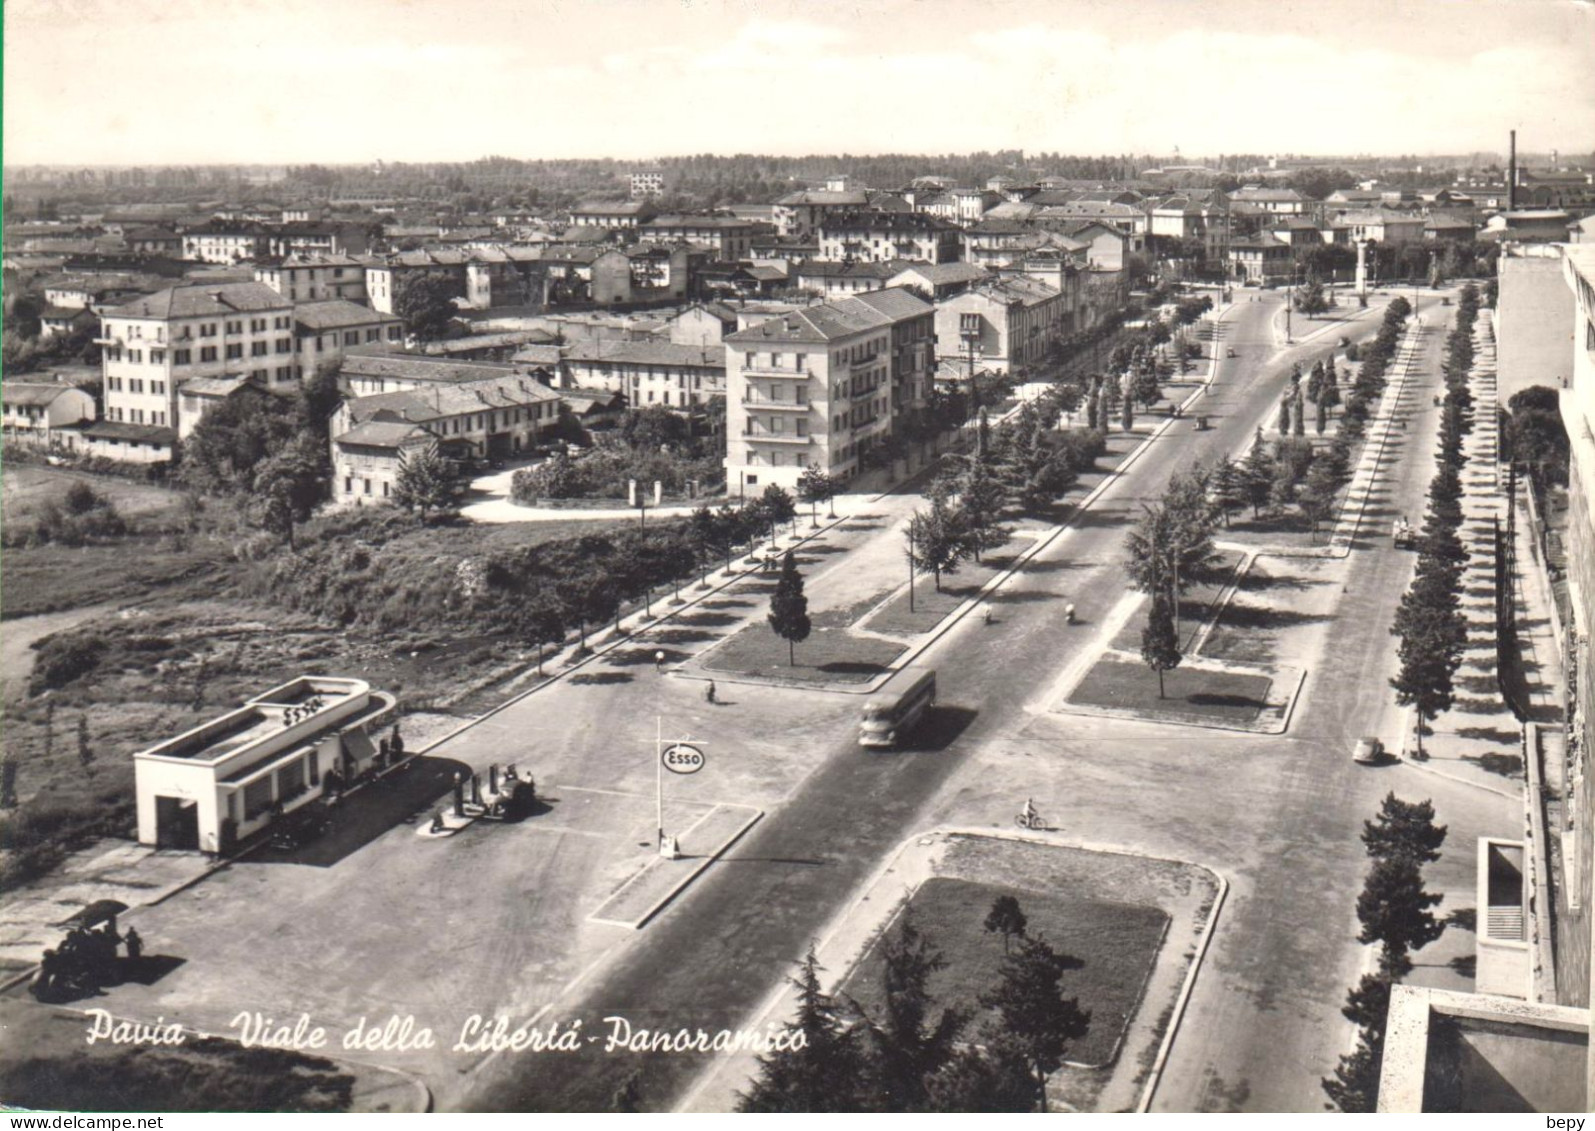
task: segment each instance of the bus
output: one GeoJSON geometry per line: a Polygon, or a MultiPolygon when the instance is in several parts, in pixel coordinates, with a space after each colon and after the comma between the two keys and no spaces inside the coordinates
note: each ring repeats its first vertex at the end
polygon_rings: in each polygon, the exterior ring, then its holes
{"type": "Polygon", "coordinates": [[[860,724],[859,743],[865,747],[891,747],[896,745],[900,736],[910,731],[936,701],[936,675],[934,669],[907,667],[891,680],[887,690],[870,698],[865,704],[860,724]]]}

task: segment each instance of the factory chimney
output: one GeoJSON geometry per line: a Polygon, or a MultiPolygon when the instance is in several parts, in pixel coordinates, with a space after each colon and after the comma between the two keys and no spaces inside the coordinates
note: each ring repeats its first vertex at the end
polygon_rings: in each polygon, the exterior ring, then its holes
{"type": "Polygon", "coordinates": [[[1507,196],[1507,208],[1509,212],[1515,210],[1516,168],[1516,131],[1512,129],[1510,133],[1507,196]]]}

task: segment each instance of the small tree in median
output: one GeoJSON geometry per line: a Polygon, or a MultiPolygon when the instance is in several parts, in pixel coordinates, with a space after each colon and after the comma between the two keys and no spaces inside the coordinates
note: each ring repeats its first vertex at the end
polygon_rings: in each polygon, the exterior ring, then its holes
{"type": "Polygon", "coordinates": [[[1005,954],[1009,953],[1011,939],[1024,937],[1028,922],[1016,898],[1011,895],[1003,895],[996,898],[983,924],[985,930],[989,933],[998,933],[1002,934],[1005,954]]]}
{"type": "Polygon", "coordinates": [[[1357,914],[1362,926],[1360,942],[1382,944],[1381,966],[1394,977],[1404,973],[1410,965],[1407,955],[1438,939],[1444,930],[1444,924],[1435,918],[1430,909],[1442,902],[1443,896],[1426,892],[1418,863],[1404,856],[1377,861],[1369,873],[1364,890],[1357,899],[1357,914]]]}
{"type": "Polygon", "coordinates": [[[789,550],[783,557],[782,570],[771,598],[771,606],[767,618],[776,634],[789,643],[789,665],[795,666],[795,643],[805,640],[811,632],[811,621],[807,612],[807,599],[804,593],[804,583],[797,569],[794,555],[789,550]]]}
{"type": "Polygon", "coordinates": [[[940,592],[940,580],[944,573],[953,574],[970,552],[970,540],[958,514],[941,497],[933,500],[929,510],[915,512],[910,519],[908,538],[910,554],[915,567],[933,572],[936,590],[940,592]]]}
{"type": "Polygon", "coordinates": [[[1144,661],[1158,675],[1160,699],[1165,697],[1165,672],[1178,666],[1182,658],[1175,629],[1173,615],[1169,600],[1162,591],[1153,594],[1148,620],[1142,634],[1141,654],[1144,661]]]}
{"type": "Polygon", "coordinates": [[[796,516],[796,504],[791,494],[777,484],[769,484],[759,499],[764,504],[766,516],[771,525],[771,532],[773,541],[775,528],[784,523],[793,522],[796,516]]]}
{"type": "Polygon", "coordinates": [[[1447,826],[1435,826],[1433,804],[1427,800],[1416,803],[1403,802],[1391,792],[1385,798],[1375,819],[1365,822],[1362,839],[1369,856],[1377,860],[1403,858],[1422,864],[1437,861],[1448,831],[1447,826]]]}

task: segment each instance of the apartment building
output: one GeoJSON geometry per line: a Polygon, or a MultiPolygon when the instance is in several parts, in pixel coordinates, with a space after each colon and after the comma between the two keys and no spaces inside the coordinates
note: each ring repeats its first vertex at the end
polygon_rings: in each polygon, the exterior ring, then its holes
{"type": "Polygon", "coordinates": [[[870,449],[892,434],[895,422],[924,405],[934,362],[934,308],[900,287],[789,311],[726,337],[727,483],[743,493],[757,492],[773,482],[792,490],[810,462],[843,480],[857,476],[870,449]]]}
{"type": "Polygon", "coordinates": [[[961,243],[959,227],[948,221],[928,214],[860,210],[827,215],[821,220],[819,231],[820,258],[836,261],[884,262],[901,258],[939,264],[955,261],[959,258],[961,243]]]}
{"type": "Polygon", "coordinates": [[[365,306],[339,299],[299,303],[293,312],[296,347],[296,377],[303,378],[312,374],[322,364],[341,361],[347,349],[362,346],[385,345],[399,348],[404,340],[403,319],[379,313],[365,306]]]}
{"type": "Polygon", "coordinates": [[[633,171],[630,175],[630,198],[635,201],[643,201],[664,195],[664,173],[658,169],[633,171]]]}
{"type": "Polygon", "coordinates": [[[1063,292],[1035,279],[1020,275],[977,283],[966,291],[935,303],[935,335],[938,360],[961,360],[991,372],[1006,373],[1039,365],[1048,346],[1072,329],[1073,317],[1063,292]]]}
{"type": "Polygon", "coordinates": [[[678,409],[701,404],[725,395],[725,352],[719,345],[686,345],[663,341],[612,341],[598,340],[566,347],[560,369],[563,384],[586,389],[596,389],[623,394],[631,407],[659,405],[678,409]]]}
{"type": "Polygon", "coordinates": [[[0,407],[3,411],[3,435],[6,443],[19,443],[42,447],[76,447],[79,426],[95,421],[95,399],[88,393],[71,385],[45,381],[29,381],[13,378],[0,383],[0,407]]]}
{"type": "Polygon", "coordinates": [[[363,424],[384,423],[420,426],[430,433],[445,454],[474,458],[508,458],[536,445],[541,432],[559,420],[560,396],[531,377],[512,373],[504,376],[345,399],[334,414],[330,430],[335,477],[332,491],[336,502],[377,501],[388,496],[398,466],[392,467],[390,476],[355,475],[349,468],[348,435],[363,424]]]}
{"type": "Polygon", "coordinates": [[[366,267],[364,261],[348,256],[324,256],[294,257],[270,260],[256,265],[254,279],[268,286],[292,302],[340,299],[362,304],[367,300],[366,267]]]}
{"type": "Polygon", "coordinates": [[[181,385],[192,378],[252,376],[266,387],[277,387],[295,380],[294,305],[271,288],[256,282],[216,284],[192,283],[172,287],[102,312],[100,335],[105,421],[175,429],[178,421],[178,398],[181,385]]]}
{"type": "Polygon", "coordinates": [[[710,247],[719,261],[731,263],[748,257],[756,225],[734,216],[669,214],[656,217],[639,225],[637,231],[639,243],[673,243],[679,241],[710,247]]]}
{"type": "Polygon", "coordinates": [[[251,261],[268,252],[267,232],[261,226],[252,224],[213,223],[194,227],[184,232],[182,239],[182,258],[211,264],[230,265],[245,261],[251,261]]]}
{"type": "Polygon", "coordinates": [[[815,235],[826,217],[835,212],[856,210],[869,206],[869,194],[861,190],[840,191],[799,191],[781,198],[774,203],[773,216],[777,235],[783,239],[806,239],[815,235]]]}

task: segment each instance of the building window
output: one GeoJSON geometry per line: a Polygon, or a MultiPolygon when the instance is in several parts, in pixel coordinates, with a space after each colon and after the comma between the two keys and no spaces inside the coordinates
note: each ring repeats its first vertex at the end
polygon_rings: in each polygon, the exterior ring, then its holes
{"type": "Polygon", "coordinates": [[[213,362],[217,360],[217,349],[213,346],[204,346],[200,348],[200,362],[213,362]]]}
{"type": "Polygon", "coordinates": [[[251,356],[257,357],[267,355],[269,351],[269,347],[268,343],[261,341],[251,342],[251,356]]]}
{"type": "Polygon", "coordinates": [[[291,339],[287,338],[283,338],[278,340],[276,344],[276,353],[281,354],[288,354],[292,352],[293,344],[291,339]]]}
{"type": "Polygon", "coordinates": [[[186,365],[191,363],[191,349],[178,349],[173,352],[173,365],[186,365]]]}
{"type": "Polygon", "coordinates": [[[150,364],[164,364],[165,360],[165,351],[153,349],[150,352],[150,364]]]}

